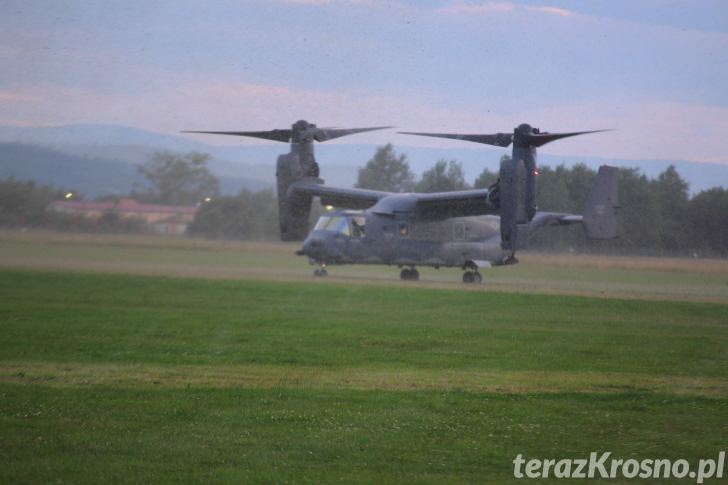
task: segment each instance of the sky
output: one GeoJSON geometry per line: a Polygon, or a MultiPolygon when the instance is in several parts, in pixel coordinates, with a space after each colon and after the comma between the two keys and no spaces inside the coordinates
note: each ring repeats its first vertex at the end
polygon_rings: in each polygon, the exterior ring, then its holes
{"type": "MultiPolygon", "coordinates": [[[[331,127],[394,126],[404,131],[467,133],[508,132],[523,121],[551,132],[610,128],[615,131],[559,141],[541,149],[552,154],[640,160],[660,159],[728,163],[728,2],[721,0],[653,0],[468,2],[457,0],[390,1],[378,0],[108,0],[0,0],[0,126],[52,126],[80,123],[121,124],[168,134],[186,130],[262,130],[288,127],[299,118],[331,127]]],[[[463,146],[464,142],[399,135],[390,130],[348,137],[330,143],[393,143],[397,146],[463,146]]],[[[186,135],[209,144],[249,144],[263,141],[198,135],[186,135]]]]}

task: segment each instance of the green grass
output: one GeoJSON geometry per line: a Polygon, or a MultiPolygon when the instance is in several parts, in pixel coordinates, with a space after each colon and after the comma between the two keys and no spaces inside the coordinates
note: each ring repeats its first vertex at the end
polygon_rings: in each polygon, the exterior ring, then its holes
{"type": "Polygon", "coordinates": [[[5,483],[32,482],[206,482],[210,481],[283,483],[372,482],[504,483],[512,474],[512,460],[518,453],[533,457],[584,457],[591,451],[612,451],[616,456],[686,458],[714,457],[725,445],[727,410],[725,400],[630,394],[602,395],[511,395],[425,392],[220,389],[144,390],[109,388],[50,388],[39,386],[2,385],[2,444],[0,476],[5,483]]]}
{"type": "Polygon", "coordinates": [[[0,274],[3,344],[0,354],[5,361],[150,363],[180,365],[256,364],[337,367],[545,371],[635,372],[702,377],[728,376],[728,316],[724,305],[688,302],[627,301],[566,296],[462,292],[451,290],[353,285],[220,281],[123,276],[7,271],[0,274]]]}
{"type": "MultiPolygon", "coordinates": [[[[0,231],[0,267],[55,269],[91,272],[166,275],[257,280],[309,280],[313,269],[303,257],[293,255],[299,244],[223,242],[177,238],[171,239],[143,237],[16,233],[0,231]]],[[[554,263],[540,255],[524,254],[520,265],[483,269],[484,289],[512,292],[550,293],[627,298],[688,299],[728,303],[728,266],[721,260],[661,260],[657,258],[607,258],[574,256],[575,267],[568,264],[571,260],[564,255],[554,263]]],[[[395,266],[330,266],[329,271],[331,280],[377,283],[399,281],[399,270],[395,266]]],[[[421,285],[447,285],[453,288],[462,289],[460,268],[420,268],[422,279],[421,285]]]]}
{"type": "Polygon", "coordinates": [[[712,303],[624,300],[551,295],[474,292],[419,287],[161,278],[140,276],[0,270],[0,482],[176,482],[181,481],[328,482],[502,482],[509,479],[515,454],[543,458],[581,457],[592,451],[611,451],[618,457],[712,458],[727,445],[728,422],[728,306],[712,303]]]}

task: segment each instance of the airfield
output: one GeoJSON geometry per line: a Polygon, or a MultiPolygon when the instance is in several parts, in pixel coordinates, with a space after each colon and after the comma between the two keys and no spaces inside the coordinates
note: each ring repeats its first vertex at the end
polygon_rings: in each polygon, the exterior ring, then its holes
{"type": "Polygon", "coordinates": [[[226,242],[173,238],[0,232],[0,480],[5,483],[52,482],[153,482],[206,481],[283,483],[368,482],[502,483],[513,479],[513,457],[578,458],[606,450],[621,458],[684,458],[694,464],[725,449],[728,432],[728,260],[522,253],[516,266],[485,269],[483,286],[463,285],[460,270],[422,268],[420,282],[400,282],[397,267],[331,266],[328,279],[314,278],[308,261],[294,255],[297,244],[226,242]]]}

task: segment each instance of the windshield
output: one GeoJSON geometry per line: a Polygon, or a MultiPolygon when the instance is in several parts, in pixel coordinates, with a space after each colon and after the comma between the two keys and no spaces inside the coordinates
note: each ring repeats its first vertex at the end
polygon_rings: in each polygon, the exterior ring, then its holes
{"type": "Polygon", "coordinates": [[[334,232],[338,232],[346,235],[350,235],[349,225],[346,217],[342,216],[321,216],[313,230],[324,230],[334,232]]]}

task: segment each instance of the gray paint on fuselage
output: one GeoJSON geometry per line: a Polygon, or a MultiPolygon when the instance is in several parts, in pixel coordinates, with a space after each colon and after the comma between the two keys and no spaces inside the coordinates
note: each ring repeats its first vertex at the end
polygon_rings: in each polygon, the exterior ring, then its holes
{"type": "Polygon", "coordinates": [[[321,264],[382,264],[407,266],[462,267],[470,264],[474,261],[487,261],[494,265],[501,264],[510,253],[500,248],[500,221],[498,216],[478,216],[448,219],[440,221],[419,221],[411,219],[407,214],[381,215],[369,210],[364,212],[356,211],[333,211],[321,217],[352,216],[364,216],[366,220],[364,237],[357,237],[351,234],[351,225],[347,233],[330,230],[315,229],[304,242],[302,252],[315,262],[321,264]]]}

